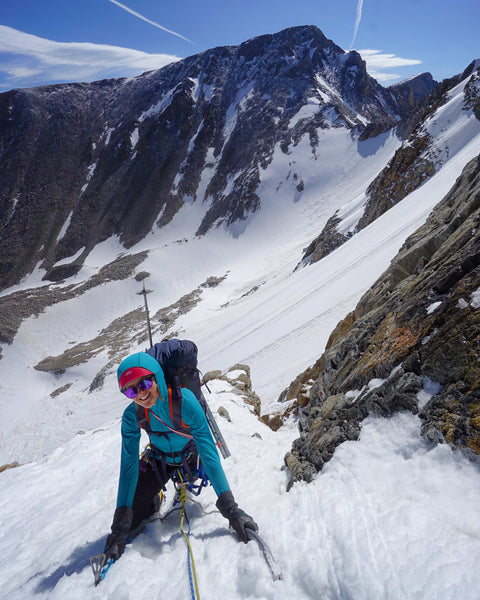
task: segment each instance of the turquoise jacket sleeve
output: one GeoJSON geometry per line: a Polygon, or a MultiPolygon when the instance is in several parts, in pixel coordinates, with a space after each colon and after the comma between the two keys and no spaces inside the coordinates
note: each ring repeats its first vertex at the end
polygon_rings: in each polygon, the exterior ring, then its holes
{"type": "Polygon", "coordinates": [[[202,462],[208,477],[218,497],[223,492],[230,489],[227,479],[224,472],[216,446],[207,421],[204,411],[192,392],[188,389],[182,389],[182,417],[184,421],[189,427],[202,462]]]}
{"type": "Polygon", "coordinates": [[[139,448],[141,433],[136,414],[135,406],[132,402],[125,410],[123,414],[121,430],[122,438],[121,463],[119,484],[117,498],[117,507],[124,506],[132,507],[132,505],[138,479],[139,467],[139,448]]]}

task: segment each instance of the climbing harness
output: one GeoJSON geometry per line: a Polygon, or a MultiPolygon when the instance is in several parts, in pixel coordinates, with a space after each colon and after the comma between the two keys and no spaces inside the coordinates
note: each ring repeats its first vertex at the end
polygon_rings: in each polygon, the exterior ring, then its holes
{"type": "Polygon", "coordinates": [[[169,453],[161,452],[150,443],[144,448],[140,458],[139,465],[139,469],[144,471],[150,467],[152,468],[158,480],[162,485],[162,490],[166,492],[166,482],[170,479],[180,482],[177,472],[180,472],[183,479],[187,483],[188,491],[197,496],[201,493],[201,490],[209,485],[209,480],[204,467],[197,452],[196,447],[193,442],[188,444],[179,452],[173,452],[169,453]],[[167,457],[171,459],[180,459],[177,468],[166,461],[167,457]]]}
{"type": "Polygon", "coordinates": [[[203,488],[209,486],[209,481],[204,467],[198,455],[196,457],[196,464],[194,467],[190,467],[187,462],[187,469],[183,466],[176,469],[171,477],[173,482],[186,486],[189,492],[197,496],[200,494],[203,488]],[[195,483],[198,479],[200,483],[195,483]]]}

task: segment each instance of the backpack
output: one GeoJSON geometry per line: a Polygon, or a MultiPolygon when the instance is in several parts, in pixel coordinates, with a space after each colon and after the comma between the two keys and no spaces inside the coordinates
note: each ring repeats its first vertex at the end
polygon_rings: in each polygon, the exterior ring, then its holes
{"type": "Polygon", "coordinates": [[[202,406],[205,413],[206,411],[206,402],[201,391],[201,385],[198,367],[198,361],[197,357],[198,351],[196,344],[188,340],[171,339],[157,343],[146,352],[157,360],[162,368],[167,385],[171,387],[173,401],[178,400],[181,402],[181,387],[186,387],[192,391],[202,406]]]}
{"type": "MultiPolygon", "coordinates": [[[[170,339],[155,344],[146,352],[158,361],[163,370],[169,393],[170,413],[173,426],[172,432],[192,438],[188,426],[184,424],[181,416],[182,398],[182,386],[191,390],[202,407],[217,447],[225,459],[231,455],[228,447],[201,390],[200,373],[198,367],[198,349],[195,343],[189,340],[170,339]]],[[[146,431],[149,437],[152,432],[150,425],[148,411],[137,405],[137,418],[140,426],[146,431]]]]}
{"type": "MultiPolygon", "coordinates": [[[[187,340],[172,339],[156,343],[146,352],[157,360],[162,368],[169,393],[170,411],[174,432],[190,437],[188,426],[184,424],[181,416],[182,400],[182,387],[186,387],[192,391],[206,414],[207,408],[205,399],[201,391],[201,385],[199,373],[197,366],[198,362],[197,356],[198,350],[194,342],[187,340]]],[[[137,417],[140,425],[150,436],[151,430],[148,412],[137,405],[137,417]]]]}

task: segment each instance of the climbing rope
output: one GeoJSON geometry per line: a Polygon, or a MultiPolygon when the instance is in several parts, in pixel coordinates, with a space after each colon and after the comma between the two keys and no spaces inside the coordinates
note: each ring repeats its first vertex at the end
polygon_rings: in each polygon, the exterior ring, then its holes
{"type": "Polygon", "coordinates": [[[176,484],[177,491],[175,501],[181,502],[182,506],[180,510],[180,531],[186,542],[188,553],[188,568],[190,587],[192,598],[192,600],[200,600],[200,596],[194,558],[189,538],[190,532],[190,524],[185,510],[185,506],[187,499],[187,492],[186,494],[187,483],[183,481],[181,473],[177,469],[177,474],[179,478],[179,483],[176,484]],[[188,530],[185,532],[184,525],[184,521],[188,526],[188,530]]]}

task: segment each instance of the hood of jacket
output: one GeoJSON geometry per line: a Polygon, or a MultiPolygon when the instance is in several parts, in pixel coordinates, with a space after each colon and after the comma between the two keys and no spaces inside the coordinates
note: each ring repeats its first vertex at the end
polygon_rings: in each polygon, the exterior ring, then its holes
{"type": "Polygon", "coordinates": [[[141,367],[150,371],[154,374],[161,396],[163,400],[168,400],[168,390],[163,371],[157,360],[145,352],[140,352],[129,355],[121,362],[117,370],[117,382],[123,373],[128,369],[136,367],[141,367]]]}

